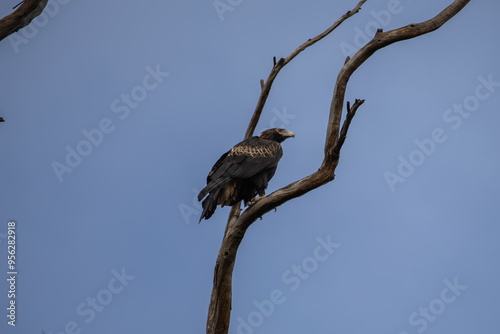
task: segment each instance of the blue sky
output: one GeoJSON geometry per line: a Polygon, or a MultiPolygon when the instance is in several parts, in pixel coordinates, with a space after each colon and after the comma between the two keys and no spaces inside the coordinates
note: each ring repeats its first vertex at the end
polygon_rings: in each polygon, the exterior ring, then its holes
{"type": "MultiPolygon", "coordinates": [[[[0,259],[1,333],[204,333],[216,257],[229,208],[218,209],[211,220],[196,224],[201,210],[194,196],[204,185],[206,175],[219,156],[242,139],[260,93],[259,80],[268,77],[273,57],[284,57],[309,38],[315,36],[356,5],[357,1],[221,1],[232,9],[217,13],[213,1],[74,1],[50,0],[46,15],[0,44],[0,115],[7,121],[0,124],[0,259]],[[7,222],[15,220],[17,237],[16,328],[7,325],[7,222]]],[[[233,309],[230,333],[368,333],[387,334],[497,332],[500,292],[498,204],[500,192],[499,114],[500,94],[499,2],[493,1],[473,2],[436,32],[381,49],[354,73],[347,88],[347,100],[366,99],[352,123],[334,182],[285,204],[250,227],[239,250],[233,276],[233,309]]],[[[277,77],[257,130],[278,126],[294,131],[297,138],[283,142],[284,155],[267,191],[273,191],[315,171],[321,165],[329,106],[336,76],[350,50],[358,48],[378,25],[386,30],[429,19],[452,1],[369,0],[360,11],[331,35],[296,57],[277,77]]],[[[18,1],[6,1],[0,9],[2,18],[18,1]]]]}

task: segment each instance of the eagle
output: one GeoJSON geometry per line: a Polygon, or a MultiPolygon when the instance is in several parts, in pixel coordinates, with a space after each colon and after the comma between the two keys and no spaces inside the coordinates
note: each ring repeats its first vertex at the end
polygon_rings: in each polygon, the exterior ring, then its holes
{"type": "Polygon", "coordinates": [[[293,132],[280,128],[273,128],[262,132],[259,136],[254,136],[239,143],[222,155],[212,168],[207,177],[207,184],[198,195],[198,201],[203,200],[202,204],[203,210],[199,222],[204,218],[209,219],[215,211],[217,205],[226,206],[231,206],[243,200],[246,206],[258,195],[263,196],[270,180],[274,176],[279,161],[283,154],[281,144],[285,139],[296,136],[293,132]]]}

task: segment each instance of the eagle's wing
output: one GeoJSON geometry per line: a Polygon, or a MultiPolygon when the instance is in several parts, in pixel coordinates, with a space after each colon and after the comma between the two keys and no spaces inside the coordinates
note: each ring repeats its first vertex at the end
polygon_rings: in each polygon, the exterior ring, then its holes
{"type": "Polygon", "coordinates": [[[283,153],[281,146],[278,142],[255,137],[235,146],[228,152],[225,157],[215,169],[210,177],[213,179],[229,177],[232,178],[248,178],[253,176],[268,168],[276,166],[281,158],[283,153]]]}

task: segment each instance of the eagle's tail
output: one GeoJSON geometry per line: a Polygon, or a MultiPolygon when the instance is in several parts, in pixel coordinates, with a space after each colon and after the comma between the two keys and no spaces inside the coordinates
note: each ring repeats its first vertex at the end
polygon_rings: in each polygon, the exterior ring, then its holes
{"type": "Polygon", "coordinates": [[[230,178],[220,178],[218,179],[212,180],[208,183],[206,187],[203,188],[200,192],[198,196],[198,201],[200,201],[208,194],[213,190],[218,187],[219,188],[223,187],[224,185],[230,181],[230,178]]]}
{"type": "Polygon", "coordinates": [[[206,198],[202,203],[203,210],[200,218],[199,222],[200,224],[203,219],[203,218],[208,219],[213,215],[217,206],[217,199],[220,189],[221,188],[219,188],[209,194],[206,198]]]}
{"type": "Polygon", "coordinates": [[[198,201],[200,201],[208,194],[210,190],[209,189],[209,185],[207,185],[207,186],[203,188],[200,192],[198,196],[198,201]]]}

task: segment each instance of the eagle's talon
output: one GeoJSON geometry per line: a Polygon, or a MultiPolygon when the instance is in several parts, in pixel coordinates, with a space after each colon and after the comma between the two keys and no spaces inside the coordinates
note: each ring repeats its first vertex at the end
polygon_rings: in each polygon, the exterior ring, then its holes
{"type": "Polygon", "coordinates": [[[248,204],[249,207],[255,204],[261,199],[264,197],[265,197],[265,195],[261,195],[263,196],[256,197],[249,201],[248,204]]]}

